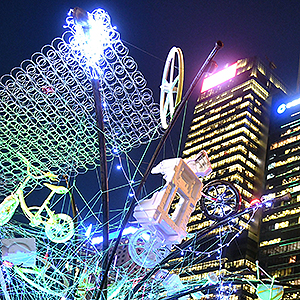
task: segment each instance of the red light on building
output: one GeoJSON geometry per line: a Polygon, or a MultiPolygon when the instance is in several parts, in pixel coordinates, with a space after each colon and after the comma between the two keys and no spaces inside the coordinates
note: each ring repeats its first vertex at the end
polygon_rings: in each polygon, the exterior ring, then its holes
{"type": "Polygon", "coordinates": [[[206,91],[230,79],[236,76],[237,64],[238,63],[234,63],[234,64],[204,79],[203,82],[201,90],[201,93],[206,91]]]}
{"type": "Polygon", "coordinates": [[[251,200],[250,205],[250,206],[254,206],[261,203],[261,201],[260,200],[256,198],[256,199],[251,200]]]}

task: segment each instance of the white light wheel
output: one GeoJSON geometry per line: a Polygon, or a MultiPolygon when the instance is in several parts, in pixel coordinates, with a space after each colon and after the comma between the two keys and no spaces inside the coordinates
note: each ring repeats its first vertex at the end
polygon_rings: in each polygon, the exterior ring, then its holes
{"type": "Polygon", "coordinates": [[[237,189],[230,183],[226,181],[220,180],[216,180],[211,182],[204,186],[202,192],[203,194],[200,201],[201,208],[204,214],[210,219],[217,220],[221,220],[225,218],[233,215],[239,211],[241,201],[241,197],[237,189]]]}
{"type": "Polygon", "coordinates": [[[55,214],[52,219],[48,220],[45,226],[45,231],[48,238],[52,241],[56,243],[63,243],[71,239],[74,234],[74,224],[72,219],[69,215],[65,214],[55,214]]]}
{"type": "Polygon", "coordinates": [[[155,233],[148,229],[140,229],[134,233],[131,237],[129,242],[128,249],[130,255],[133,261],[140,266],[146,268],[153,268],[165,258],[170,252],[169,248],[164,244],[162,243],[163,239],[159,237],[156,231],[155,233]]]}
{"type": "Polygon", "coordinates": [[[211,284],[217,284],[219,280],[217,274],[213,272],[209,272],[207,275],[208,282],[211,284]]]}
{"type": "Polygon", "coordinates": [[[182,94],[184,75],[184,66],[183,55],[181,49],[174,46],[170,51],[167,57],[163,73],[161,86],[160,101],[160,114],[162,126],[165,130],[168,126],[168,124],[172,118],[176,107],[181,100],[182,94]]]}

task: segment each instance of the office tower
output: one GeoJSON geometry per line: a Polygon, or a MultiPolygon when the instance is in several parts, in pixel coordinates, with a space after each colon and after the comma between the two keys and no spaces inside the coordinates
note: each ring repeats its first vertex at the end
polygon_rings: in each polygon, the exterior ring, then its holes
{"type": "MultiPolygon", "coordinates": [[[[183,153],[183,158],[188,158],[202,150],[206,150],[211,161],[213,172],[204,181],[208,182],[215,179],[220,179],[230,181],[240,190],[245,207],[252,198],[261,195],[263,188],[265,161],[271,102],[273,94],[279,91],[286,93],[286,88],[274,73],[257,58],[242,59],[221,71],[209,77],[204,79],[188,135],[183,153]]],[[[222,252],[222,260],[208,257],[205,261],[194,262],[194,267],[180,277],[184,280],[197,277],[202,278],[210,271],[223,272],[245,269],[255,270],[255,260],[257,255],[258,241],[258,220],[249,220],[249,216],[245,215],[233,224],[236,229],[243,227],[247,228],[240,237],[222,252]]],[[[194,233],[207,226],[211,226],[212,222],[208,220],[201,214],[201,209],[198,205],[190,220],[188,227],[189,233],[194,233]]],[[[237,292],[229,299],[253,299],[254,290],[249,285],[237,286],[237,292]]],[[[207,246],[216,238],[213,233],[208,239],[207,246]]],[[[225,226],[219,234],[220,236],[229,228],[225,226]]]]}
{"type": "MultiPolygon", "coordinates": [[[[299,96],[285,97],[281,96],[274,102],[270,127],[269,147],[266,166],[266,193],[273,197],[291,193],[292,200],[287,202],[281,202],[275,203],[269,210],[265,211],[262,218],[260,242],[260,259],[265,265],[270,274],[280,281],[295,285],[300,285],[300,238],[299,234],[300,224],[300,119],[300,101],[299,96]]],[[[284,299],[300,299],[300,287],[295,287],[285,291],[284,299]]]]}

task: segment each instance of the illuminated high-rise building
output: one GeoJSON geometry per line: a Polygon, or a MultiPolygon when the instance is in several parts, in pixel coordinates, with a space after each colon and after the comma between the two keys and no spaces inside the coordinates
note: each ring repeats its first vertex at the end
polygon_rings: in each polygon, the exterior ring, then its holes
{"type": "MultiPolygon", "coordinates": [[[[226,180],[234,184],[240,191],[245,207],[252,198],[261,196],[264,185],[264,172],[272,95],[280,91],[286,94],[286,88],[270,68],[266,67],[257,57],[250,59],[242,59],[223,70],[204,79],[183,153],[183,158],[187,158],[203,150],[207,152],[211,162],[213,171],[204,182],[208,182],[215,179],[226,180]]],[[[180,275],[184,281],[192,277],[202,278],[209,272],[232,272],[243,269],[255,270],[259,238],[258,229],[259,223],[257,219],[249,220],[249,216],[245,215],[237,220],[236,228],[245,228],[241,236],[222,252],[222,260],[218,257],[209,257],[204,261],[198,262],[194,260],[194,266],[185,274],[180,275]]],[[[203,216],[200,206],[197,206],[190,220],[188,228],[191,234],[213,223],[203,216]]],[[[230,299],[253,299],[254,290],[248,285],[236,286],[237,290],[230,299]]],[[[207,246],[216,238],[212,234],[207,246]]],[[[224,227],[225,232],[229,227],[224,227]]]]}
{"type": "Polygon", "coordinates": [[[300,225],[300,100],[299,95],[290,97],[278,97],[277,101],[273,103],[272,115],[275,117],[271,119],[270,128],[269,147],[266,166],[266,193],[277,197],[290,193],[293,200],[286,202],[275,202],[273,207],[263,213],[262,220],[260,242],[260,260],[265,263],[265,267],[272,276],[279,280],[288,284],[298,285],[298,287],[291,288],[286,290],[283,299],[300,299],[300,237],[299,233],[300,225]]]}

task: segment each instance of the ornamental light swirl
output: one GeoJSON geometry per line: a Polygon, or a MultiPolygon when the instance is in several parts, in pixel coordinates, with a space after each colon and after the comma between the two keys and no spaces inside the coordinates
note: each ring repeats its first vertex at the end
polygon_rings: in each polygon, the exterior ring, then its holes
{"type": "Polygon", "coordinates": [[[14,189],[24,175],[24,171],[16,153],[20,152],[42,170],[50,169],[57,173],[84,173],[99,166],[97,142],[97,132],[91,78],[99,77],[101,97],[103,101],[104,111],[105,133],[107,144],[107,153],[108,159],[112,159],[114,155],[130,151],[133,147],[137,147],[161,136],[162,131],[159,119],[159,105],[154,102],[152,92],[147,86],[146,80],[132,57],[128,55],[129,51],[121,41],[120,35],[112,25],[108,14],[103,9],[96,9],[89,16],[93,29],[90,34],[90,39],[94,40],[98,46],[101,39],[96,37],[105,29],[105,36],[102,53],[95,51],[87,52],[87,48],[81,49],[82,44],[76,33],[77,29],[71,16],[66,17],[67,31],[60,37],[54,39],[50,45],[45,45],[40,51],[33,54],[30,59],[24,60],[19,67],[13,68],[10,73],[0,77],[0,121],[2,125],[0,131],[0,196],[5,196],[14,189]]]}

